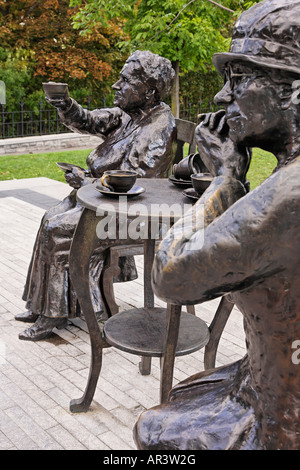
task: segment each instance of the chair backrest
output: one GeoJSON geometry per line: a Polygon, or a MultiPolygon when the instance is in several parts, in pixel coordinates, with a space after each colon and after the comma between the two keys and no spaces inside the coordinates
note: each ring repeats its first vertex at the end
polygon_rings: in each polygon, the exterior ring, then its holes
{"type": "Polygon", "coordinates": [[[196,147],[195,134],[196,124],[193,122],[181,119],[175,118],[177,133],[177,149],[173,163],[178,163],[184,156],[184,145],[189,143],[189,154],[196,153],[196,147]]]}

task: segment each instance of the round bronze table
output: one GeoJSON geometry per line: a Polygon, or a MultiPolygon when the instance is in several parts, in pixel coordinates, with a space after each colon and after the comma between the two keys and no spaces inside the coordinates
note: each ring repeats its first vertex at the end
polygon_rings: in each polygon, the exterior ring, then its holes
{"type": "MultiPolygon", "coordinates": [[[[196,316],[189,313],[181,312],[181,305],[168,305],[164,308],[154,308],[154,295],[151,288],[151,270],[154,257],[157,232],[152,228],[167,222],[171,225],[183,214],[182,210],[187,210],[193,206],[184,195],[182,189],[174,185],[168,179],[137,179],[136,184],[146,190],[137,197],[113,197],[105,196],[97,190],[96,183],[82,187],[77,193],[77,201],[85,208],[75,232],[70,253],[70,275],[89,331],[91,342],[91,361],[89,377],[84,394],[81,398],[72,400],[70,406],[71,412],[87,411],[93,398],[101,368],[103,348],[113,346],[125,351],[145,357],[161,357],[161,383],[160,402],[166,401],[172,385],[175,355],[189,354],[205,346],[209,340],[209,330],[205,322],[196,316]],[[100,243],[103,251],[109,250],[113,247],[130,245],[134,243],[144,246],[144,288],[147,301],[144,308],[122,312],[112,316],[108,304],[107,311],[109,318],[101,329],[93,308],[89,292],[89,259],[100,243]],[[127,225],[137,217],[136,208],[140,217],[144,217],[148,227],[147,238],[132,240],[130,236],[119,238],[112,240],[98,240],[97,229],[99,222],[109,215],[125,220],[127,225]],[[169,214],[167,208],[172,206],[175,211],[169,214]],[[160,206],[164,203],[164,211],[160,206]]],[[[101,284],[102,280],[100,276],[100,288],[102,297],[105,297],[105,290],[101,284]]]]}

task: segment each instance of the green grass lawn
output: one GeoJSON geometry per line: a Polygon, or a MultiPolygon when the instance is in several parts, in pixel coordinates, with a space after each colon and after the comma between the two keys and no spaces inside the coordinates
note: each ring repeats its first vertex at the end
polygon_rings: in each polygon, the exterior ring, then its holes
{"type": "MultiPolygon", "coordinates": [[[[11,156],[0,156],[0,180],[5,180],[40,177],[45,177],[64,182],[64,172],[57,167],[56,162],[66,162],[76,164],[86,168],[86,159],[91,150],[85,149],[81,150],[64,151],[51,153],[34,154],[11,156]]],[[[276,164],[276,159],[273,155],[258,149],[254,149],[252,161],[248,174],[248,178],[251,184],[252,190],[271,174],[276,164]]]]}
{"type": "Polygon", "coordinates": [[[56,162],[66,162],[76,164],[85,168],[86,168],[86,159],[91,150],[86,149],[82,150],[77,150],[48,153],[35,154],[11,156],[0,156],[0,180],[6,180],[27,178],[44,177],[50,178],[56,180],[65,182],[64,173],[56,164],[56,162]]]}
{"type": "Polygon", "coordinates": [[[273,154],[269,153],[257,148],[254,148],[253,153],[252,160],[250,166],[247,176],[247,178],[250,182],[250,188],[253,189],[260,184],[269,176],[270,176],[277,164],[277,160],[273,154]]]}

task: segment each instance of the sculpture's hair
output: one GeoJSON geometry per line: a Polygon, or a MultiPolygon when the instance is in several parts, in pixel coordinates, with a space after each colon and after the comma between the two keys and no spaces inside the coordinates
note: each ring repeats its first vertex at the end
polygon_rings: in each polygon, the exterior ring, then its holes
{"type": "Polygon", "coordinates": [[[149,51],[143,51],[137,50],[128,57],[126,64],[133,61],[139,64],[139,69],[137,69],[137,73],[143,82],[148,84],[152,88],[156,90],[159,98],[162,98],[170,93],[173,83],[175,75],[175,72],[170,61],[167,59],[149,51]]]}
{"type": "Polygon", "coordinates": [[[298,104],[298,99],[293,101],[293,95],[298,96],[297,87],[293,86],[297,81],[299,85],[300,76],[294,73],[291,73],[284,70],[271,69],[265,68],[261,69],[273,84],[277,85],[277,91],[280,98],[282,102],[288,102],[286,109],[288,109],[292,103],[298,105],[296,110],[300,118],[300,108],[298,104]]]}

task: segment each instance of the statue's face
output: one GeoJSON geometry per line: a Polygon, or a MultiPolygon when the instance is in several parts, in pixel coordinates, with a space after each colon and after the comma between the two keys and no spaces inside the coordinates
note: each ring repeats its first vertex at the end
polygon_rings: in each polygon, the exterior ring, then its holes
{"type": "Polygon", "coordinates": [[[125,64],[120,74],[120,79],[111,87],[116,91],[114,101],[114,105],[119,107],[125,111],[131,111],[138,108],[142,108],[146,105],[147,99],[147,94],[149,91],[149,87],[143,83],[139,67],[135,62],[132,61],[125,64]]]}
{"type": "Polygon", "coordinates": [[[225,108],[230,138],[235,142],[252,147],[258,146],[263,148],[268,147],[268,143],[275,141],[280,133],[282,122],[282,108],[277,86],[273,83],[265,72],[245,63],[240,64],[236,63],[229,64],[225,72],[225,83],[223,89],[215,96],[215,102],[225,108]]]}

